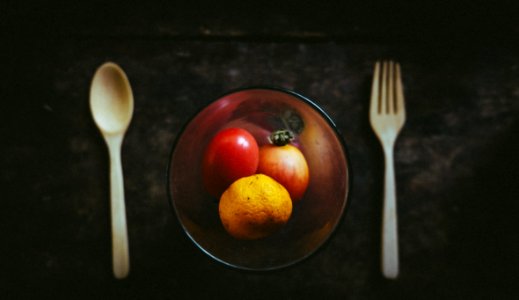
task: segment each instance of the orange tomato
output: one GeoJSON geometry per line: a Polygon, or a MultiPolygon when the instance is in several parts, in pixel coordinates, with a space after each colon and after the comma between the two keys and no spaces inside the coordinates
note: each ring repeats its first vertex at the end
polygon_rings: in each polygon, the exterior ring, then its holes
{"type": "Polygon", "coordinates": [[[259,152],[259,161],[257,173],[264,174],[273,178],[287,189],[293,202],[296,202],[302,199],[309,183],[309,168],[303,153],[296,147],[290,144],[280,145],[267,144],[260,147],[259,152]]]}

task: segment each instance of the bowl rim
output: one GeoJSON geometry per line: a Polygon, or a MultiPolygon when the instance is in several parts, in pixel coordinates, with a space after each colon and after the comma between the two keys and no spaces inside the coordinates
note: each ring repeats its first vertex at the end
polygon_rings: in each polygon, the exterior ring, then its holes
{"type": "Polygon", "coordinates": [[[287,268],[295,265],[313,256],[322,249],[332,238],[336,233],[337,229],[343,221],[350,205],[353,177],[350,159],[350,154],[342,133],[329,115],[313,100],[293,90],[283,87],[267,85],[251,85],[232,89],[219,95],[211,100],[195,111],[182,125],[176,135],[169,153],[167,168],[165,176],[166,184],[166,190],[169,207],[174,213],[176,221],[181,227],[183,232],[196,247],[211,258],[227,267],[238,270],[257,272],[264,272],[277,270],[287,268]],[[171,193],[171,182],[170,177],[172,166],[173,155],[180,139],[188,125],[205,109],[212,104],[227,96],[248,90],[264,90],[281,92],[288,94],[310,106],[313,109],[324,119],[333,130],[342,148],[345,158],[347,181],[346,179],[347,188],[339,219],[330,231],[329,235],[313,249],[301,257],[283,264],[264,268],[256,268],[239,265],[226,261],[212,253],[199,244],[187,229],[180,219],[178,210],[174,204],[174,200],[171,193]]]}

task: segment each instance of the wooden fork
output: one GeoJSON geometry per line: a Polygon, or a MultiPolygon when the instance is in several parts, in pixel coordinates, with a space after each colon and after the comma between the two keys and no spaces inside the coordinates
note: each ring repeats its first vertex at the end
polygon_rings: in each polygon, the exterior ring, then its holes
{"type": "Polygon", "coordinates": [[[384,152],[385,162],[385,175],[384,196],[382,230],[382,246],[381,267],[383,275],[387,278],[394,279],[398,276],[399,268],[396,193],[393,154],[395,141],[405,122],[405,111],[403,91],[399,64],[392,61],[386,61],[382,62],[376,62],[374,69],[369,117],[372,128],[380,141],[384,152]]]}

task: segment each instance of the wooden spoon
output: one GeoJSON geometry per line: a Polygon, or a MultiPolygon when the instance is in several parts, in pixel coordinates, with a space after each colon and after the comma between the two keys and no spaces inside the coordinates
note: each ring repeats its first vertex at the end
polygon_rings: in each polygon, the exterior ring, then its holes
{"type": "Polygon", "coordinates": [[[111,62],[107,62],[98,68],[92,80],[90,91],[90,108],[95,122],[106,142],[109,151],[110,163],[111,206],[112,248],[113,268],[114,276],[119,279],[125,278],[129,272],[129,253],[125,206],[123,177],[121,161],[121,147],[124,136],[132,117],[134,105],[132,90],[126,74],[119,66],[111,62]]]}

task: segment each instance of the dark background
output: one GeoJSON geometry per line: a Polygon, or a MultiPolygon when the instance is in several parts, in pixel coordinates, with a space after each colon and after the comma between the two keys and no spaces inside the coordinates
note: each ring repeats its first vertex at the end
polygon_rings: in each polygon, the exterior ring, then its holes
{"type": "Polygon", "coordinates": [[[0,89],[0,181],[2,190],[0,214],[0,299],[48,297],[150,299],[175,298],[258,298],[287,299],[310,298],[373,299],[515,299],[518,295],[518,173],[519,59],[517,10],[512,2],[456,1],[450,4],[399,0],[386,2],[366,1],[289,2],[269,3],[237,1],[149,1],[144,4],[105,1],[24,3],[19,1],[3,1],[0,5],[1,46],[0,89]],[[206,104],[228,90],[251,85],[272,85],[292,89],[318,102],[335,121],[348,146],[353,177],[347,213],[329,242],[310,258],[291,267],[273,272],[245,272],[227,268],[203,254],[184,234],[168,204],[165,175],[171,146],[181,127],[206,104]],[[111,270],[107,155],[105,145],[93,123],[88,108],[89,85],[95,69],[108,59],[121,65],[129,77],[135,95],[135,115],[124,142],[123,157],[132,272],[126,280],[114,280],[111,270]],[[381,149],[370,128],[367,115],[373,62],[388,57],[402,62],[408,119],[396,145],[395,160],[399,206],[401,274],[398,280],[388,281],[380,277],[379,250],[383,161],[381,149]]]}

